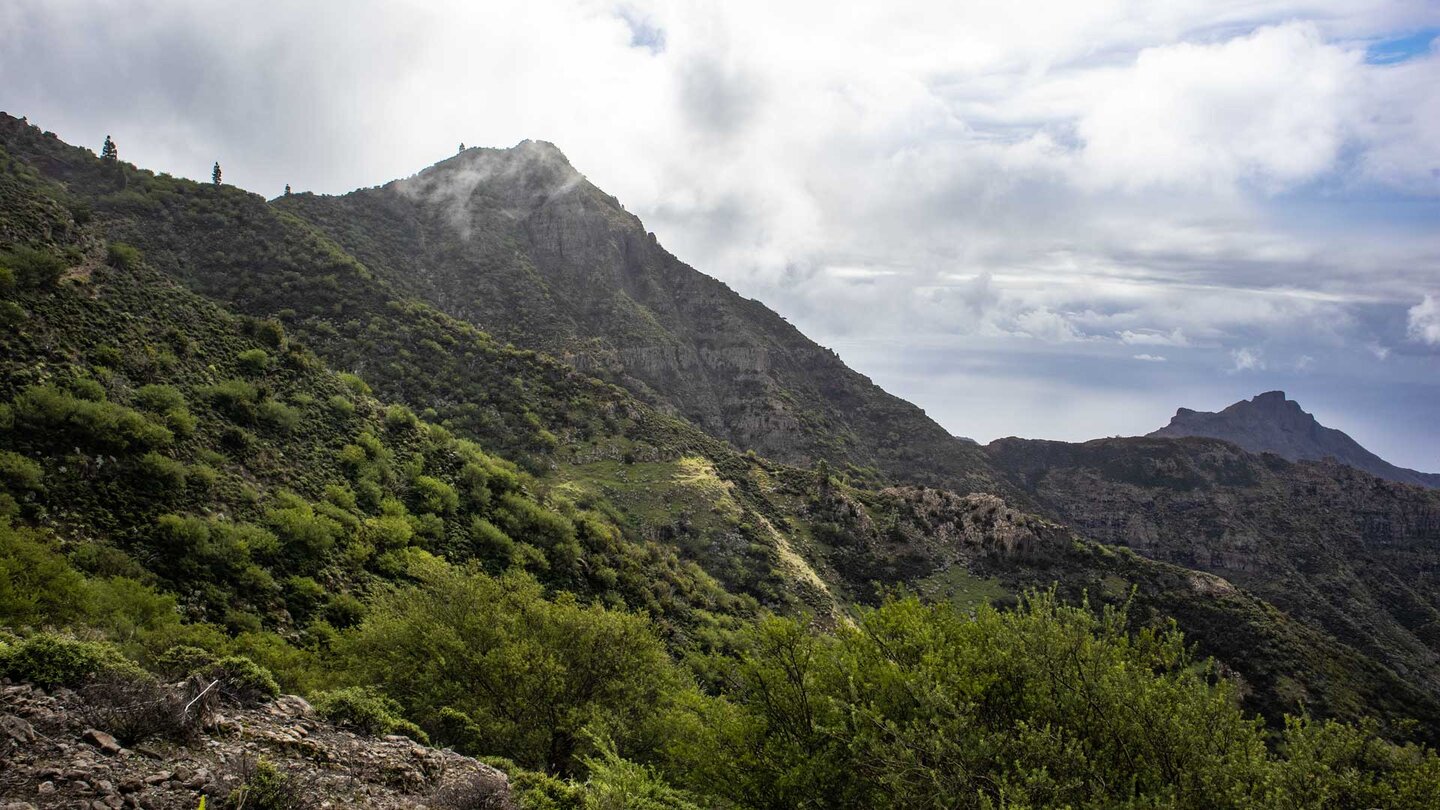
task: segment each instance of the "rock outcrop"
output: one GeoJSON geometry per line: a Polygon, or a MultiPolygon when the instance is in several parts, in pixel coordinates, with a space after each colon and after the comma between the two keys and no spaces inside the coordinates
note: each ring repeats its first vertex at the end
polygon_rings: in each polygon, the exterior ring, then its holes
{"type": "Polygon", "coordinates": [[[194,810],[205,796],[209,807],[219,808],[264,761],[281,775],[301,806],[319,808],[493,808],[514,808],[507,777],[502,772],[452,751],[426,747],[402,736],[370,737],[339,728],[314,716],[305,700],[290,695],[251,709],[226,711],[188,742],[151,741],[125,747],[106,730],[87,727],[84,698],[62,687],[48,692],[28,684],[0,684],[0,809],[35,810],[46,808],[194,810]]]}

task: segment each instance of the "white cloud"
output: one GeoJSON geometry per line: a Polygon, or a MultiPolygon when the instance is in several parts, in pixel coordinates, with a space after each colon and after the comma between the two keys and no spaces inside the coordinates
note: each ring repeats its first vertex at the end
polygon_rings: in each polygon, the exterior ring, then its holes
{"type": "Polygon", "coordinates": [[[1427,294],[1421,302],[1409,309],[1407,315],[1407,334],[1411,340],[1429,345],[1440,345],[1440,299],[1427,294]]]}
{"type": "Polygon", "coordinates": [[[1154,355],[1146,353],[1132,355],[1133,359],[1146,362],[1167,362],[1167,358],[1164,356],[1154,355]]]}
{"type": "Polygon", "coordinates": [[[1233,350],[1230,354],[1232,362],[1232,372],[1261,371],[1266,370],[1266,364],[1260,350],[1252,347],[1243,347],[1233,350]]]}
{"type": "Polygon", "coordinates": [[[1130,67],[1098,73],[1089,81],[1098,97],[1080,117],[1077,130],[1084,143],[1082,155],[1086,181],[1135,188],[1147,186],[1201,186],[1224,190],[1243,180],[1278,189],[1314,178],[1332,167],[1345,140],[1346,108],[1359,72],[1362,54],[1325,41],[1314,23],[1286,23],[1215,44],[1175,43],[1144,49],[1130,67]]]}
{"type": "Polygon", "coordinates": [[[1169,333],[1163,333],[1153,330],[1122,330],[1119,334],[1120,341],[1128,345],[1163,346],[1184,347],[1189,346],[1190,342],[1181,329],[1177,327],[1169,333]]]}

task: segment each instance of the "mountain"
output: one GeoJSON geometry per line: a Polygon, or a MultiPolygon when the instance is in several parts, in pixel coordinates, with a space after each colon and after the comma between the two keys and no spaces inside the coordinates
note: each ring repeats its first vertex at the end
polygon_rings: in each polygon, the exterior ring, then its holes
{"type": "Polygon", "coordinates": [[[1440,473],[1425,473],[1393,465],[1367,450],[1342,431],[1324,426],[1281,391],[1270,391],[1231,405],[1217,413],[1180,408],[1168,425],[1147,435],[1151,437],[1179,437],[1198,436],[1226,440],[1254,453],[1273,453],[1291,461],[1331,459],[1392,481],[1436,488],[1440,486],[1440,473]]]}
{"type": "Polygon", "coordinates": [[[301,194],[275,200],[276,209],[302,218],[399,289],[507,342],[563,358],[586,372],[614,382],[740,448],[788,463],[808,465],[823,457],[836,465],[876,470],[883,476],[960,491],[993,491],[1003,486],[975,445],[952,436],[918,408],[882,390],[761,303],[747,299],[671,255],[616,199],[588,182],[553,144],[528,140],[510,149],[468,149],[407,179],[337,197],[301,194]]]}

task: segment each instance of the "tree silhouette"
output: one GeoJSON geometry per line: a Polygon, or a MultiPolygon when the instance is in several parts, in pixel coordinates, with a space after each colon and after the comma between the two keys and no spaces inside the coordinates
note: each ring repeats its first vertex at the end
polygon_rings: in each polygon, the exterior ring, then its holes
{"type": "Polygon", "coordinates": [[[466,148],[464,143],[462,141],[459,145],[458,152],[463,152],[466,148]]]}
{"type": "Polygon", "coordinates": [[[212,170],[212,183],[217,186],[221,185],[222,177],[221,165],[216,161],[212,170]]]}
{"type": "Polygon", "coordinates": [[[290,184],[286,183],[284,190],[284,196],[291,196],[291,192],[292,193],[290,184]]]}
{"type": "Polygon", "coordinates": [[[118,150],[111,136],[107,135],[104,142],[100,156],[102,160],[111,161],[118,161],[118,150]]]}

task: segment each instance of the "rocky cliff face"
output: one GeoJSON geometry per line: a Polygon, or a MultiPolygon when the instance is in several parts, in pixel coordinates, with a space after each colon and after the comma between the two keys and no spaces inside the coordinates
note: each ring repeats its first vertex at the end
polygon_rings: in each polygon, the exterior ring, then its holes
{"type": "Polygon", "coordinates": [[[1255,453],[1273,453],[1291,461],[1332,459],[1388,480],[1431,487],[1440,487],[1440,474],[1419,472],[1391,464],[1367,450],[1342,431],[1324,426],[1281,391],[1272,391],[1236,403],[1217,413],[1180,408],[1167,426],[1147,435],[1151,437],[1179,437],[1198,436],[1226,440],[1255,453]]]}
{"type": "Polygon", "coordinates": [[[553,145],[528,141],[508,150],[471,149],[405,180],[339,197],[293,196],[275,204],[310,221],[385,278],[447,311],[515,344],[562,356],[589,372],[619,384],[741,448],[787,462],[807,464],[819,458],[878,468],[893,477],[966,491],[1003,488],[976,446],[953,437],[916,407],[884,392],[760,303],[745,298],[669,254],[619,202],[585,180],[553,145]]]}

